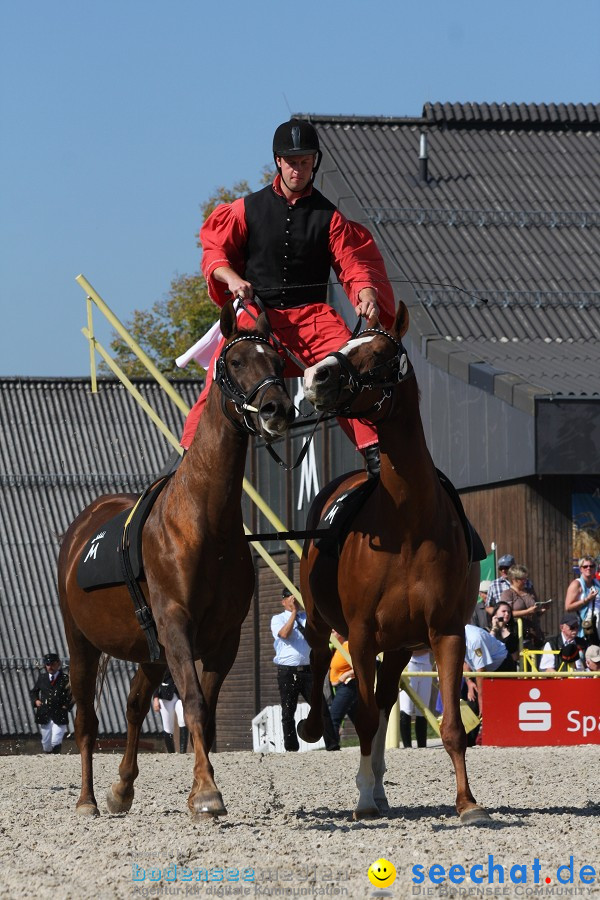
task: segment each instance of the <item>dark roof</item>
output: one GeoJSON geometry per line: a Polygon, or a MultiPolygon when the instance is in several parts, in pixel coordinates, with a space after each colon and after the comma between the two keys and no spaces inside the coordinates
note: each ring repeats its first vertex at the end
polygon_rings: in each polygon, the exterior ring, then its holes
{"type": "Polygon", "coordinates": [[[532,414],[536,397],[600,398],[600,255],[597,251],[600,234],[600,104],[426,104],[420,118],[308,116],[317,126],[323,150],[322,189],[349,216],[369,223],[388,262],[394,260],[397,293],[411,306],[411,333],[430,362],[469,382],[474,365],[485,372],[485,383],[504,400],[532,414]],[[427,135],[428,179],[420,177],[420,138],[427,135]]]}
{"type": "MultiPolygon", "coordinates": [[[[61,535],[80,511],[98,494],[124,491],[141,492],[163,466],[173,449],[122,385],[114,379],[99,379],[99,393],[91,394],[88,378],[0,378],[0,419],[3,425],[0,440],[0,611],[0,734],[22,734],[37,732],[27,691],[35,679],[37,666],[46,652],[55,651],[68,662],[68,654],[56,589],[56,565],[61,535]]],[[[125,729],[125,699],[134,665],[112,662],[101,706],[100,733],[122,733],[125,729]]],[[[176,435],[180,433],[183,418],[159,386],[149,379],[132,379],[143,397],[176,435]]],[[[188,405],[192,405],[203,383],[197,379],[184,379],[174,384],[188,405]]],[[[144,726],[145,730],[161,731],[151,713],[144,726]]]]}

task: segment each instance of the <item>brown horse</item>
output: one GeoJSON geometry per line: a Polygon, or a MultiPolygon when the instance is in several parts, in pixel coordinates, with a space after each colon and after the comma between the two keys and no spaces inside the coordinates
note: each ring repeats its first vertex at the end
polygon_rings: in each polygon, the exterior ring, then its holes
{"type": "MultiPolygon", "coordinates": [[[[444,711],[441,733],[444,745],[454,764],[457,783],[456,809],[465,824],[489,820],[487,812],[477,805],[469,787],[465,764],[466,737],[460,716],[459,696],[465,653],[465,624],[469,621],[476,599],[479,580],[479,562],[471,563],[466,538],[457,509],[442,486],[426,444],[419,409],[419,394],[413,370],[401,341],[408,327],[408,310],[401,302],[390,334],[381,330],[378,323],[304,373],[304,393],[317,409],[368,418],[377,425],[381,454],[381,480],[354,518],[338,558],[319,550],[311,540],[306,541],[301,566],[301,589],[308,617],[307,638],[310,644],[314,684],[310,715],[297,728],[303,739],[313,742],[321,735],[320,696],[330,657],[328,642],[331,628],[347,635],[359,691],[356,727],[360,741],[361,760],[356,782],[360,793],[354,818],[376,815],[389,809],[383,785],[385,737],[389,715],[398,698],[399,679],[415,648],[432,647],[437,664],[444,711]],[[383,660],[376,673],[376,656],[383,651],[383,660]]],[[[339,478],[321,491],[311,507],[307,527],[313,530],[336,498],[365,479],[365,473],[355,473],[339,478]]]]}
{"type": "Polygon", "coordinates": [[[133,505],[136,498],[129,494],[102,496],[89,505],[69,527],[61,547],[58,565],[59,594],[70,654],[71,687],[76,704],[75,735],[82,762],[82,787],[76,810],[85,815],[99,815],[93,788],[92,756],[98,729],[94,698],[100,653],[140,663],[127,698],[127,745],[119,770],[120,779],[108,789],[107,804],[112,813],[127,812],[133,802],[139,734],[153,694],[167,663],[180,693],[195,753],[193,786],[187,802],[193,817],[222,815],[226,812],[208,756],[215,732],[215,713],[219,690],[237,655],[242,624],[247,614],[254,588],[254,571],[243,527],[241,508],[242,485],[249,432],[260,433],[267,442],[285,433],[295,413],[282,378],[283,362],[268,340],[268,325],[262,315],[254,331],[238,331],[232,304],[228,302],[221,313],[221,330],[227,341],[218,362],[216,379],[209,393],[200,428],[179,467],[158,498],[144,526],[142,546],[145,576],[143,590],[156,623],[161,650],[160,661],[150,662],[147,641],[135,615],[133,603],[125,586],[114,586],[85,593],[77,584],[77,566],[85,543],[119,512],[133,505]],[[199,681],[194,660],[202,660],[203,670],[199,681]]]}

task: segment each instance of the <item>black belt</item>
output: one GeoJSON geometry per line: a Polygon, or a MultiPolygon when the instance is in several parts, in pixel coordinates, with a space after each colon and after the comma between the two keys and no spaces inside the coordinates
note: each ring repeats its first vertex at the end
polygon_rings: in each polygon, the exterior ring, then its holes
{"type": "Polygon", "coordinates": [[[310,665],[294,666],[277,664],[278,668],[284,669],[289,672],[295,672],[299,673],[304,672],[310,672],[311,668],[310,665]]]}

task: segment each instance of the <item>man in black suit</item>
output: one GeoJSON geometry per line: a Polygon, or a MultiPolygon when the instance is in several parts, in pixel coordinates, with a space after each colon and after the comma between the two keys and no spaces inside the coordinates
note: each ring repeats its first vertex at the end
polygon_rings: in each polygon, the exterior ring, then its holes
{"type": "Polygon", "coordinates": [[[40,727],[43,752],[57,754],[61,753],[62,742],[67,729],[69,710],[73,707],[73,702],[68,675],[62,671],[61,661],[59,656],[55,653],[47,653],[43,660],[45,671],[39,673],[36,683],[29,692],[34,705],[36,722],[40,727]]]}

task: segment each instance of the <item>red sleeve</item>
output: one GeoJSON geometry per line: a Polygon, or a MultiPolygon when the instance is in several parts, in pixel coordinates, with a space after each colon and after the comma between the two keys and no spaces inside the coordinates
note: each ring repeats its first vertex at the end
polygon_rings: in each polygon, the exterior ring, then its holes
{"type": "Polygon", "coordinates": [[[213,271],[220,266],[228,266],[240,275],[244,273],[244,247],[247,240],[247,231],[244,202],[243,198],[239,198],[229,204],[224,204],[217,206],[201,227],[200,240],[203,252],[201,267],[208,286],[209,296],[221,308],[229,298],[225,293],[227,289],[226,285],[212,278],[213,271]]]}
{"type": "Polygon", "coordinates": [[[377,247],[370,231],[363,225],[349,220],[336,210],[332,217],[330,228],[330,247],[332,255],[332,265],[340,282],[353,305],[357,305],[359,292],[365,287],[372,287],[377,293],[381,324],[386,328],[392,327],[395,313],[395,301],[392,287],[389,281],[382,256],[377,247]]]}

